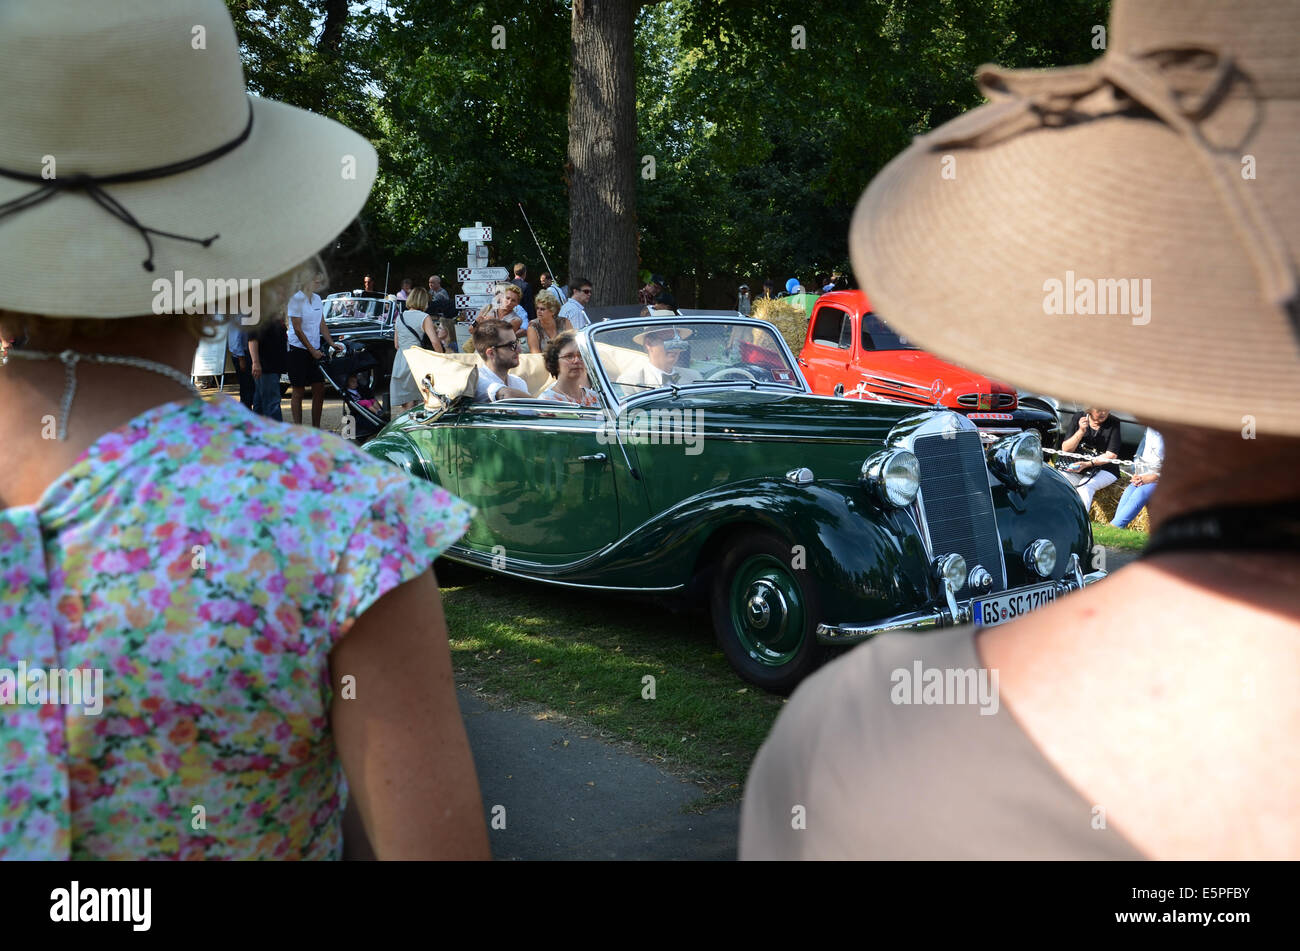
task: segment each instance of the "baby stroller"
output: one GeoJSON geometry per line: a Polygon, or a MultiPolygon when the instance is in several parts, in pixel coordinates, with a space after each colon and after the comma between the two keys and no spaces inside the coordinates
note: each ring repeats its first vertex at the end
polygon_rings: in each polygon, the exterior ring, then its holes
{"type": "Polygon", "coordinates": [[[321,363],[322,373],[328,385],[334,389],[346,405],[345,417],[350,414],[355,421],[351,433],[345,418],[344,435],[360,444],[375,436],[390,420],[389,385],[395,353],[391,335],[378,334],[373,337],[354,337],[342,342],[343,351],[331,353],[328,359],[321,363]],[[355,376],[356,386],[349,390],[348,383],[355,376]]]}

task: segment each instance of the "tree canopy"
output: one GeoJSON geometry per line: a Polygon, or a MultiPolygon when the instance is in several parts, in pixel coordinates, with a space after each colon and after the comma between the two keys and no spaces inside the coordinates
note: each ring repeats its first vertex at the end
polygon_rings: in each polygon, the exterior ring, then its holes
{"type": "MultiPolygon", "coordinates": [[[[1097,57],[1094,27],[1107,23],[1107,0],[799,0],[668,0],[641,6],[634,30],[636,151],[610,158],[635,167],[636,248],[641,269],[665,273],[707,305],[740,279],[802,277],[848,266],[847,226],[858,195],[876,172],[919,134],[981,102],[971,76],[982,62],[1024,67],[1077,64],[1097,57]]],[[[554,270],[568,276],[570,179],[566,164],[571,87],[571,0],[392,0],[362,4],[338,0],[227,0],[239,33],[251,90],[340,120],[370,138],[380,154],[380,177],[361,219],[361,245],[341,268],[372,269],[391,259],[405,277],[435,266],[448,273],[465,259],[457,229],[478,220],[493,226],[496,263],[527,262],[534,273],[542,264],[517,207],[522,202],[554,270]]]]}

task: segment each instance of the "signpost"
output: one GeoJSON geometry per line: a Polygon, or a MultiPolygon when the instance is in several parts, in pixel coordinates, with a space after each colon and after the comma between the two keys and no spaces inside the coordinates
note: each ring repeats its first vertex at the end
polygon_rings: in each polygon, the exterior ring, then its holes
{"type": "Polygon", "coordinates": [[[510,279],[510,273],[505,267],[471,267],[458,268],[457,277],[458,282],[475,281],[505,281],[510,279]]]}
{"type": "Polygon", "coordinates": [[[459,239],[467,244],[467,266],[457,270],[457,280],[462,284],[461,293],[455,295],[455,306],[461,313],[462,319],[472,319],[478,309],[493,302],[493,283],[509,279],[507,268],[487,266],[490,257],[487,243],[492,240],[492,228],[477,221],[474,226],[461,228],[458,233],[459,239]]]}

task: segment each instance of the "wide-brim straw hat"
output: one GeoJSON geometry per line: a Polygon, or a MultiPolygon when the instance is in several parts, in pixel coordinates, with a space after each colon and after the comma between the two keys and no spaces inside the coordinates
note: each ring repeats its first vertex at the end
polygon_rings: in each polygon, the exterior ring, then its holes
{"type": "Polygon", "coordinates": [[[1086,66],[1034,71],[981,67],[976,79],[991,101],[921,137],[871,181],[855,211],[849,239],[858,280],[891,325],[938,354],[1034,391],[1161,421],[1300,436],[1300,333],[1296,262],[1300,241],[1300,4],[1293,0],[1115,0],[1105,54],[1086,66]],[[1124,308],[1124,289],[1141,293],[1118,315],[1096,312],[1124,308]]]}
{"type": "Polygon", "coordinates": [[[219,298],[206,292],[211,281],[263,281],[293,269],[331,242],[362,209],[377,172],[377,154],[366,140],[337,122],[247,93],[233,24],[223,0],[45,0],[0,4],[0,270],[0,309],[53,316],[111,318],[158,313],[162,296],[155,281],[201,280],[207,306],[219,298]],[[206,245],[174,236],[209,239],[206,245]]]}

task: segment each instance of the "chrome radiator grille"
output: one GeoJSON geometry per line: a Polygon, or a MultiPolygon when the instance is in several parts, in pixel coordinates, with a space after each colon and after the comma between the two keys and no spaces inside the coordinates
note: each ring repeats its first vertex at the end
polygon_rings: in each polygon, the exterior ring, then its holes
{"type": "MultiPolygon", "coordinates": [[[[920,464],[920,490],[918,496],[933,555],[938,556],[954,552],[963,555],[969,568],[982,564],[994,578],[993,591],[1005,590],[1006,585],[1000,540],[989,487],[985,456],[979,435],[974,431],[960,431],[947,438],[940,435],[919,437],[915,442],[914,451],[920,464]]],[[[968,585],[958,591],[958,597],[969,596],[968,585]]]]}

